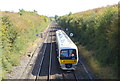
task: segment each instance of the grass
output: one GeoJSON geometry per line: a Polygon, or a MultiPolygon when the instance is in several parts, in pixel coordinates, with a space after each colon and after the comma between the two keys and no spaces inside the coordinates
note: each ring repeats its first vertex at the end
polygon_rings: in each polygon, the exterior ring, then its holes
{"type": "Polygon", "coordinates": [[[24,11],[24,14],[20,15],[19,13],[5,12],[0,12],[1,15],[2,13],[2,21],[0,21],[1,25],[0,32],[1,30],[0,35],[1,39],[0,44],[1,49],[0,50],[2,50],[1,61],[0,60],[2,67],[1,65],[2,71],[2,73],[0,73],[0,77],[1,75],[3,79],[6,78],[5,74],[8,73],[12,72],[13,70],[13,66],[16,66],[20,64],[20,57],[25,55],[27,50],[32,43],[36,41],[35,40],[39,37],[36,37],[36,34],[40,34],[40,32],[42,32],[47,26],[50,22],[48,18],[44,16],[36,14],[37,13],[31,12],[33,13],[26,11],[24,11]]]}
{"type": "Polygon", "coordinates": [[[87,63],[95,74],[98,78],[103,79],[115,79],[118,77],[114,75],[116,75],[116,74],[111,67],[107,66],[102,67],[104,66],[100,66],[99,62],[97,60],[94,56],[94,52],[93,51],[89,51],[85,48],[86,47],[78,44],[78,47],[80,51],[81,56],[85,59],[87,63]]]}

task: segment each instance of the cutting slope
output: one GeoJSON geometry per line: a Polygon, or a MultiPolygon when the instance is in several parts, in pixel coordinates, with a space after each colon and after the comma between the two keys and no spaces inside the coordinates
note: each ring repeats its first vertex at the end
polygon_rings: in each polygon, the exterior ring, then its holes
{"type": "Polygon", "coordinates": [[[0,43],[0,47],[3,49],[0,49],[2,51],[2,55],[0,59],[2,63],[1,64],[3,69],[1,75],[0,73],[0,77],[2,74],[4,78],[4,73],[9,72],[13,71],[12,70],[12,66],[15,66],[19,64],[19,62],[20,56],[24,55],[30,43],[32,43],[36,38],[36,34],[39,33],[45,29],[49,23],[49,19],[47,17],[40,15],[38,15],[36,11],[32,12],[26,11],[22,9],[22,11],[21,9],[18,13],[8,12],[9,11],[4,12],[0,12],[1,15],[0,16],[1,21],[0,22],[1,25],[0,30],[0,36],[1,40],[0,43]]]}

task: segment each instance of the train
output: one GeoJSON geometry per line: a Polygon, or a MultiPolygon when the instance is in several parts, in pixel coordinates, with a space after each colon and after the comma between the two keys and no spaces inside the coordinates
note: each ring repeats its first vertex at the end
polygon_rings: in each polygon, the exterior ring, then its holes
{"type": "Polygon", "coordinates": [[[60,66],[61,69],[64,70],[75,70],[78,63],[79,58],[78,57],[78,48],[77,47],[73,42],[63,30],[57,30],[56,33],[56,37],[57,51],[57,55],[59,56],[57,56],[60,66]]]}

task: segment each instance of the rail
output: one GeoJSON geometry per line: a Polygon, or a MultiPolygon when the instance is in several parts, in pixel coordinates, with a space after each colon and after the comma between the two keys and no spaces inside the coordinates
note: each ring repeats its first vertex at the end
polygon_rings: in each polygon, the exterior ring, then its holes
{"type": "MultiPolygon", "coordinates": [[[[46,37],[45,42],[48,42],[49,35],[51,37],[50,40],[51,44],[49,45],[51,45],[50,48],[50,52],[49,55],[50,53],[49,57],[49,61],[48,70],[47,81],[50,81],[50,77],[51,67],[51,62],[52,48],[52,33],[50,32],[51,30],[49,28],[49,31],[46,37]]],[[[43,50],[43,54],[40,64],[37,75],[36,76],[35,81],[39,81],[38,80],[41,74],[42,66],[44,62],[45,58],[45,54],[47,53],[45,53],[47,50],[47,45],[46,43],[43,50]]]]}

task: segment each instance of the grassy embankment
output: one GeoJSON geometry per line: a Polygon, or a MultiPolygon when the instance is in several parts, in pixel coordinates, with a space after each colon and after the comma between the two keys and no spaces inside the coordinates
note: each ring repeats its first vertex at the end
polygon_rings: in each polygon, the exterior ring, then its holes
{"type": "Polygon", "coordinates": [[[2,78],[5,78],[5,73],[11,72],[13,71],[12,67],[18,65],[19,65],[20,59],[21,56],[25,55],[27,49],[30,44],[35,41],[36,37],[36,34],[38,34],[44,30],[46,28],[50,21],[49,20],[47,17],[40,15],[37,14],[36,11],[32,12],[21,10],[17,13],[7,12],[0,12],[1,15],[0,16],[1,21],[0,22],[0,73],[1,71],[0,76],[2,76],[2,78]]]}
{"type": "Polygon", "coordinates": [[[118,35],[120,35],[120,33],[118,29],[118,24],[120,24],[120,22],[118,22],[118,5],[113,5],[115,6],[109,6],[101,8],[99,8],[82,12],[73,14],[66,15],[58,18],[58,23],[64,28],[68,28],[69,30],[69,32],[73,32],[74,34],[74,38],[77,43],[78,44],[81,55],[85,58],[88,64],[92,69],[96,75],[100,78],[105,79],[117,79],[118,77],[118,50],[119,52],[118,43],[118,35]]]}

